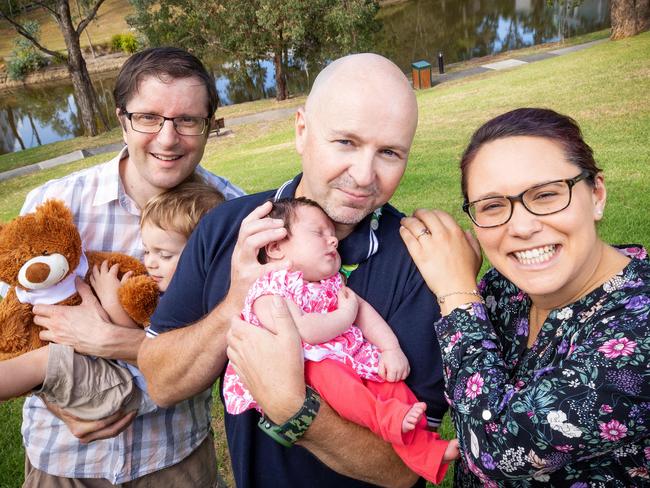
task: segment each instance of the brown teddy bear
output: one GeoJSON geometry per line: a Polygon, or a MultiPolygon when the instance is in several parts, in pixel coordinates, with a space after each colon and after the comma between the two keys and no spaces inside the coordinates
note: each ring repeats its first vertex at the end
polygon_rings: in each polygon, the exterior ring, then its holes
{"type": "Polygon", "coordinates": [[[71,211],[60,200],[48,200],[37,207],[35,212],[18,217],[6,224],[0,224],[0,280],[11,286],[7,294],[0,304],[0,360],[8,359],[45,345],[39,337],[40,327],[33,323],[32,304],[50,304],[77,305],[82,301],[75,287],[75,276],[87,278],[95,265],[99,265],[106,259],[110,265],[119,264],[119,277],[130,271],[134,273],[118,290],[119,301],[129,316],[138,324],[144,327],[155,309],[160,292],[154,280],[148,276],[144,265],[133,257],[117,253],[84,251],[71,211]]]}

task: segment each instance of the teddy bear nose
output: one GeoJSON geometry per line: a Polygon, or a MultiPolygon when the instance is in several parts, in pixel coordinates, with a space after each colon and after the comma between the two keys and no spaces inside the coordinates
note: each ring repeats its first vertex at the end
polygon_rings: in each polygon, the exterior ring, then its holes
{"type": "Polygon", "coordinates": [[[68,274],[69,270],[69,264],[66,257],[60,254],[57,253],[44,256],[35,256],[23,264],[18,273],[17,279],[19,284],[24,288],[30,290],[44,289],[55,285],[65,278],[68,274]]]}
{"type": "Polygon", "coordinates": [[[26,269],[25,274],[28,280],[32,283],[41,283],[45,281],[48,277],[50,273],[50,267],[46,263],[38,262],[32,264],[26,269]]]}

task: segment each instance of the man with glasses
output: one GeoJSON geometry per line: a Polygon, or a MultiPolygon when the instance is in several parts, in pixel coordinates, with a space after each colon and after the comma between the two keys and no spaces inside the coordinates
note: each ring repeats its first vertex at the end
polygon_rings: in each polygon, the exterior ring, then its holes
{"type": "MultiPolygon", "coordinates": [[[[117,157],[108,162],[47,183],[29,193],[21,213],[28,213],[47,198],[63,199],[71,209],[86,248],[131,254],[141,259],[143,255],[139,224],[140,212],[148,200],[190,178],[202,178],[220,190],[228,200],[244,193],[225,179],[214,175],[198,166],[206,144],[211,121],[217,106],[217,96],[213,78],[197,58],[182,50],[173,48],[156,48],[137,53],[126,62],[118,75],[114,92],[116,108],[126,145],[117,157]]],[[[157,409],[137,416],[120,414],[97,422],[81,422],[58,410],[54,416],[37,396],[28,397],[24,409],[23,437],[27,455],[25,487],[107,487],[125,483],[132,487],[151,486],[200,487],[215,486],[217,479],[215,457],[209,422],[209,390],[168,409],[157,409]]],[[[42,339],[73,346],[80,353],[135,363],[144,332],[108,323],[100,313],[98,303],[88,288],[79,286],[84,302],[78,307],[37,306],[35,322],[45,327],[42,339]]],[[[139,385],[144,389],[144,381],[132,367],[139,385]]]]}

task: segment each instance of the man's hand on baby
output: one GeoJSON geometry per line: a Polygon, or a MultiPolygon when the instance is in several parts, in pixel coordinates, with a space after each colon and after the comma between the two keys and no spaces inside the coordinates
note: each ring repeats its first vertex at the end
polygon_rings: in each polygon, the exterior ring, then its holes
{"type": "Polygon", "coordinates": [[[351,325],[355,320],[357,316],[358,312],[359,303],[356,295],[350,288],[343,286],[339,291],[337,296],[338,298],[338,309],[344,313],[349,317],[349,324],[351,325]]]}
{"type": "Polygon", "coordinates": [[[281,219],[274,219],[266,217],[273,207],[269,201],[256,208],[242,221],[237,240],[231,259],[231,284],[228,295],[229,300],[233,303],[234,309],[241,309],[247,292],[254,282],[264,274],[275,269],[289,268],[291,264],[288,260],[261,265],[258,261],[259,250],[268,244],[286,237],[287,232],[281,219]]]}
{"type": "Polygon", "coordinates": [[[379,375],[388,382],[394,382],[402,380],[406,378],[410,371],[410,367],[408,361],[401,348],[398,347],[393,349],[387,349],[381,352],[379,363],[379,375]]]}

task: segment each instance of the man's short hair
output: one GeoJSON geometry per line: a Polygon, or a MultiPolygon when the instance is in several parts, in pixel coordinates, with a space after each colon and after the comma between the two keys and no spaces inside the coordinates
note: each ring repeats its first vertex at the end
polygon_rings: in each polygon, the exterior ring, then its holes
{"type": "Polygon", "coordinates": [[[122,111],[126,110],[126,104],[137,93],[139,85],[144,79],[153,76],[164,82],[168,82],[171,79],[179,79],[193,77],[199,78],[206,88],[208,96],[207,117],[211,119],[217,109],[218,97],[213,76],[207,71],[202,63],[197,57],[182,49],[171,47],[157,47],[143,50],[131,56],[123,65],[118,75],[113,92],[114,99],[116,108],[122,111]]]}
{"type": "Polygon", "coordinates": [[[167,231],[177,232],[188,238],[201,219],[208,211],[224,202],[224,197],[217,189],[202,181],[196,181],[196,175],[193,181],[187,181],[150,199],[145,206],[142,212],[140,225],[151,224],[167,231]]]}

